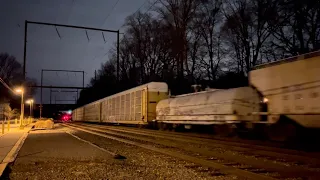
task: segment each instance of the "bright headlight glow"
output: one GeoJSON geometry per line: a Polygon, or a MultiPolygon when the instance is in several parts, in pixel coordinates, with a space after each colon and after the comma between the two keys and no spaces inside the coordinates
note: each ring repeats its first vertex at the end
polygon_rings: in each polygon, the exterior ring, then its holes
{"type": "Polygon", "coordinates": [[[269,100],[267,98],[263,98],[263,103],[267,103],[269,100]]]}

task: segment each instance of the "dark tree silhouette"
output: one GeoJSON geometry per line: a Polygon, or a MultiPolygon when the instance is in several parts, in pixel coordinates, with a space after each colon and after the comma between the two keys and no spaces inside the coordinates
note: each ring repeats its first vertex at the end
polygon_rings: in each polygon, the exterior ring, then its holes
{"type": "Polygon", "coordinates": [[[144,13],[138,12],[127,17],[125,23],[126,31],[120,43],[120,79],[116,82],[116,43],[110,52],[107,60],[101,67],[96,78],[92,79],[87,90],[82,91],[78,104],[82,105],[106,96],[152,81],[158,81],[167,82],[171,93],[175,95],[191,92],[193,84],[201,84],[203,88],[209,87],[214,88],[230,88],[248,85],[247,74],[255,65],[276,60],[285,57],[317,50],[320,48],[320,1],[280,0],[159,0],[150,11],[144,13]]]}
{"type": "MultiPolygon", "coordinates": [[[[14,88],[17,86],[21,86],[24,81],[22,73],[22,68],[21,64],[17,61],[15,57],[6,53],[0,53],[0,76],[1,78],[9,87],[14,88]]],[[[13,107],[19,107],[20,102],[18,96],[14,95],[14,93],[9,90],[1,83],[0,84],[0,102],[9,102],[11,103],[13,107]]],[[[33,88],[26,88],[26,97],[31,96],[35,93],[35,89],[33,88]]],[[[33,79],[27,79],[27,80],[24,85],[26,87],[29,85],[35,85],[36,81],[33,79]]]]}

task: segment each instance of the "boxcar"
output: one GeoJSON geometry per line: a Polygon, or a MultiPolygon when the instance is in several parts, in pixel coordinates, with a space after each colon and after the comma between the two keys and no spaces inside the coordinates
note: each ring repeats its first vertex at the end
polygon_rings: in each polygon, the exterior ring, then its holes
{"type": "Polygon", "coordinates": [[[113,95],[99,100],[86,105],[82,107],[78,108],[73,111],[74,116],[72,117],[76,121],[83,121],[102,122],[111,123],[134,124],[146,124],[156,118],[156,106],[159,101],[168,97],[168,87],[166,83],[160,82],[151,82],[113,95]]]}
{"type": "Polygon", "coordinates": [[[84,108],[83,107],[79,107],[81,108],[78,108],[74,110],[73,109],[72,116],[72,120],[81,121],[83,120],[83,112],[84,108]]]}
{"type": "Polygon", "coordinates": [[[311,128],[320,128],[320,102],[319,104],[320,96],[320,51],[314,52],[274,62],[257,66],[249,74],[250,84],[257,88],[268,100],[268,120],[270,123],[274,123],[280,120],[287,119],[293,120],[296,123],[304,127],[311,128]]]}

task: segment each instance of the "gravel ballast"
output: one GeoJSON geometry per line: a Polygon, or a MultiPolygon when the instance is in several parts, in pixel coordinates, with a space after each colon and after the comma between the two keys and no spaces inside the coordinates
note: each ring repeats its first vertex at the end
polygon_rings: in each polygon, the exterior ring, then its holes
{"type": "Polygon", "coordinates": [[[157,153],[141,148],[80,131],[71,131],[67,128],[63,128],[58,124],[54,130],[38,131],[31,132],[22,147],[15,162],[8,167],[6,177],[12,179],[74,179],[166,179],[240,179],[234,176],[223,174],[216,170],[203,167],[168,156],[157,153]],[[125,157],[125,159],[117,159],[111,154],[87,143],[79,140],[64,132],[67,131],[106,150],[117,153],[125,157]]]}

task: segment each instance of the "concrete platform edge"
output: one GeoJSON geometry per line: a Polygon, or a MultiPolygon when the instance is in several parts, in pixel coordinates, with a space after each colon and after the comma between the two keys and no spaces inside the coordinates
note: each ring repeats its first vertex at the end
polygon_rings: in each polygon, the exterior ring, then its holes
{"type": "Polygon", "coordinates": [[[23,134],[15,144],[14,146],[6,156],[3,160],[0,165],[0,178],[1,178],[5,170],[9,163],[13,162],[17,156],[19,151],[24,143],[24,142],[26,139],[31,128],[28,131],[23,133],[23,134]]]}

